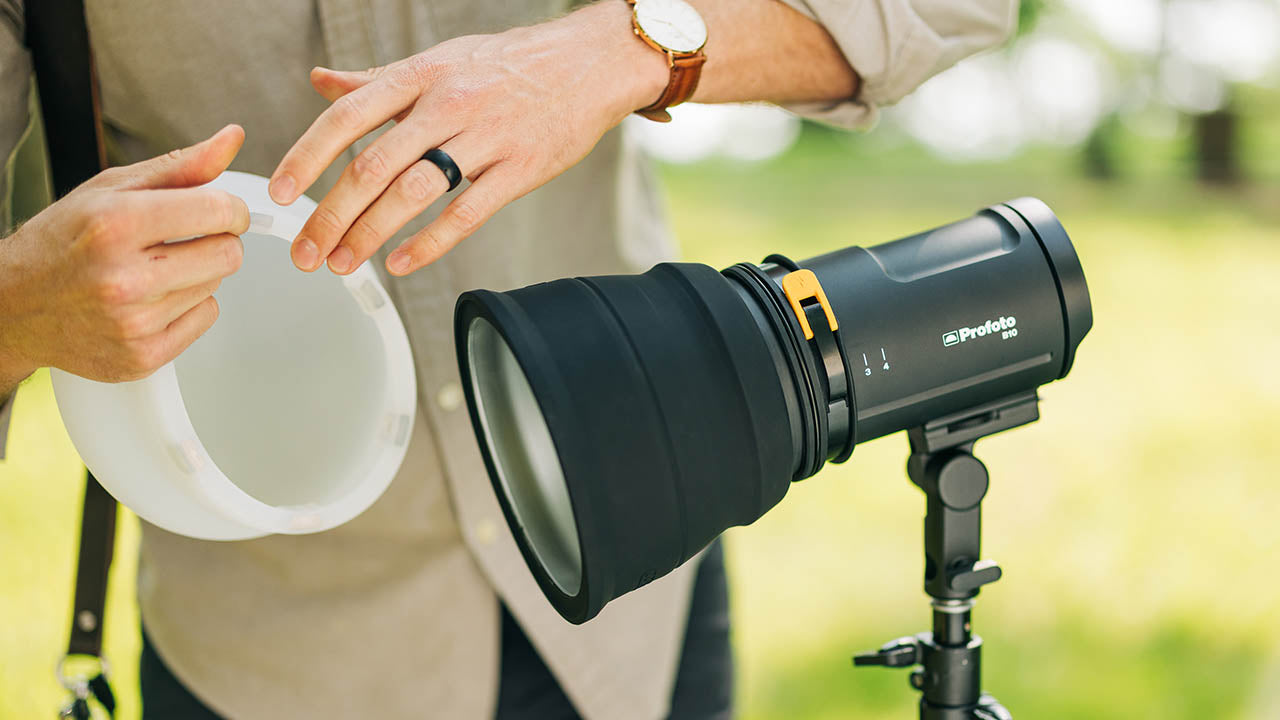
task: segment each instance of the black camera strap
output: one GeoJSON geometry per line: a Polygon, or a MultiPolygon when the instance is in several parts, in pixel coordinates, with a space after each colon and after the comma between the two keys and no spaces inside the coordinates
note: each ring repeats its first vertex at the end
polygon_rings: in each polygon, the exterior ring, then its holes
{"type": "MultiPolygon", "coordinates": [[[[40,0],[25,3],[26,43],[32,57],[39,96],[55,198],[59,199],[106,167],[99,98],[82,0],[40,0]]],[[[110,716],[114,713],[115,699],[107,680],[107,665],[102,656],[102,633],[109,572],[115,542],[116,500],[104,490],[88,470],[86,476],[70,634],[66,656],[57,665],[58,680],[74,695],[61,717],[87,720],[90,716],[90,697],[100,703],[110,716]],[[89,670],[73,671],[72,662],[78,669],[84,660],[90,661],[89,670]]]]}
{"type": "Polygon", "coordinates": [[[60,198],[106,167],[97,85],[85,19],[83,0],[40,0],[26,3],[26,42],[32,57],[45,127],[48,153],[55,198],[60,198]]]}

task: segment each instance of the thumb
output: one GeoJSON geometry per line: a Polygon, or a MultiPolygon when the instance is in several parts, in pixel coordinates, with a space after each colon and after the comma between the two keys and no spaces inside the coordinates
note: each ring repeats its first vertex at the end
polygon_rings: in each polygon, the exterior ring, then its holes
{"type": "MultiPolygon", "coordinates": [[[[317,92],[327,100],[332,102],[347,94],[368,84],[382,75],[388,66],[382,66],[360,71],[341,71],[320,67],[314,68],[310,74],[311,83],[317,92]]],[[[396,115],[393,119],[397,122],[401,121],[409,114],[407,110],[396,115]]]]}
{"type": "Polygon", "coordinates": [[[232,124],[224,127],[208,139],[191,146],[171,151],[163,155],[125,167],[123,189],[178,188],[198,186],[211,181],[228,168],[243,144],[245,133],[239,125],[232,124]]]}
{"type": "Polygon", "coordinates": [[[317,92],[327,100],[332,102],[352,91],[364,86],[373,80],[379,75],[381,68],[375,68],[359,71],[345,71],[333,70],[322,67],[314,67],[310,74],[310,81],[317,92]]]}

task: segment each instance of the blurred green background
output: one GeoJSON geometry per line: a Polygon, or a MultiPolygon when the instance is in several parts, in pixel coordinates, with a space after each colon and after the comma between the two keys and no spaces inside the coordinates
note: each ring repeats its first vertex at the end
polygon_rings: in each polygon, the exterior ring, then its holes
{"type": "MultiPolygon", "coordinates": [[[[670,214],[685,258],[722,266],[779,251],[800,258],[852,244],[871,245],[967,216],[983,205],[1036,194],[1054,207],[1076,244],[1091,288],[1095,321],[1068,380],[1044,387],[1041,422],[980,442],[978,452],[993,475],[984,515],[984,554],[1001,562],[1006,578],[982,592],[974,625],[985,640],[985,686],[1021,718],[1280,718],[1280,574],[1280,482],[1280,330],[1280,93],[1277,89],[1280,3],[1269,0],[1099,2],[1025,3],[1018,41],[934,79],[866,135],[848,135],[753,107],[738,112],[690,108],[668,129],[634,126],[634,137],[661,157],[670,214]]],[[[915,698],[902,671],[851,668],[849,655],[928,627],[927,601],[921,590],[923,496],[905,477],[906,439],[895,435],[859,447],[850,460],[792,488],[785,502],[755,524],[728,534],[741,714],[744,718],[915,718],[915,698]]],[[[81,474],[43,372],[21,389],[0,489],[0,718],[46,717],[63,699],[50,672],[65,640],[81,474]]],[[[106,638],[126,718],[135,717],[138,634],[132,592],[137,529],[128,519],[117,556],[106,638]]]]}

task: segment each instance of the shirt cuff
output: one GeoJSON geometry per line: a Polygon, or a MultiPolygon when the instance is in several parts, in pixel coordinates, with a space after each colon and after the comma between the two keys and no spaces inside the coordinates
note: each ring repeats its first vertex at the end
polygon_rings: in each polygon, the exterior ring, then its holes
{"type": "Polygon", "coordinates": [[[16,396],[16,390],[6,397],[0,397],[0,460],[5,459],[5,450],[7,443],[8,431],[14,399],[16,396]]]}
{"type": "Polygon", "coordinates": [[[806,119],[849,130],[870,130],[879,119],[879,109],[875,104],[856,98],[834,102],[796,103],[786,104],[781,107],[806,119]]]}

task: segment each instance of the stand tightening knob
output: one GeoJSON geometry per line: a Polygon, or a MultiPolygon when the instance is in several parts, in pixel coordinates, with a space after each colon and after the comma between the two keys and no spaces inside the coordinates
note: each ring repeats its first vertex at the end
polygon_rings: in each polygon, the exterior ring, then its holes
{"type": "Polygon", "coordinates": [[[999,580],[1002,576],[1002,569],[992,560],[981,560],[956,569],[948,573],[948,586],[955,592],[969,592],[977,589],[982,586],[999,580]]]}
{"type": "Polygon", "coordinates": [[[907,636],[888,642],[875,652],[855,655],[852,662],[856,666],[871,666],[876,665],[888,667],[907,667],[922,663],[922,654],[918,639],[913,636],[907,636]]]}

